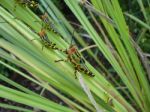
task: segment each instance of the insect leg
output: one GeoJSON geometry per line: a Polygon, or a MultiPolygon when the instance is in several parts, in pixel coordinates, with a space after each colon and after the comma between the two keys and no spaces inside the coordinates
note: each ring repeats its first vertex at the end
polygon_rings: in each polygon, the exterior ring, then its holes
{"type": "Polygon", "coordinates": [[[77,79],[77,71],[80,71],[80,65],[77,64],[73,66],[76,66],[74,67],[75,69],[74,73],[75,75],[75,79],[77,79]]]}
{"type": "Polygon", "coordinates": [[[69,60],[67,59],[62,59],[58,60],[55,60],[55,62],[59,62],[62,61],[67,62],[69,60]]]}
{"type": "Polygon", "coordinates": [[[75,78],[76,80],[77,78],[77,71],[78,71],[76,67],[75,68],[75,72],[74,70],[75,78]]]}

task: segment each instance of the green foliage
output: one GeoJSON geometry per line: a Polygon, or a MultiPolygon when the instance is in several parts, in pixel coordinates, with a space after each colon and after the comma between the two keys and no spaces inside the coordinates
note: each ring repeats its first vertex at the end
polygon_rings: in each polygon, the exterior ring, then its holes
{"type": "MultiPolygon", "coordinates": [[[[1,103],[0,106],[11,109],[23,111],[33,111],[38,108],[38,109],[51,112],[62,112],[81,111],[85,112],[92,111],[92,112],[96,111],[101,112],[105,111],[112,112],[135,112],[139,109],[144,112],[149,112],[150,98],[150,89],[147,77],[146,78],[147,73],[139,58],[136,47],[135,46],[123,13],[119,4],[118,0],[91,0],[91,4],[88,1],[82,4],[77,0],[64,0],[65,3],[79,22],[82,29],[86,31],[89,38],[93,41],[97,51],[102,53],[107,63],[111,65],[112,69],[115,73],[115,76],[119,76],[120,80],[117,80],[113,75],[94,53],[95,52],[91,49],[93,46],[87,46],[88,43],[81,36],[71,25],[69,20],[67,20],[59,8],[54,5],[53,1],[47,0],[40,0],[38,7],[38,11],[35,7],[30,8],[15,2],[15,0],[5,0],[0,2],[0,22],[0,34],[4,38],[0,38],[0,56],[4,60],[0,59],[0,64],[15,72],[46,90],[60,98],[68,106],[60,105],[22,86],[14,81],[9,79],[2,74],[0,74],[0,79],[18,89],[12,89],[4,85],[0,85],[0,97],[4,98],[23,104],[27,105],[34,108],[29,110],[1,103]],[[99,72],[94,65],[91,65],[86,59],[85,65],[81,64],[80,66],[87,66],[87,69],[91,71],[96,77],[92,77],[88,76],[82,72],[77,72],[77,79],[75,79],[74,72],[74,65],[69,62],[65,62],[55,63],[55,60],[66,59],[67,55],[63,52],[58,51],[51,48],[44,47],[42,51],[42,43],[38,34],[43,26],[43,22],[38,14],[40,12],[44,13],[46,8],[47,10],[48,17],[54,29],[46,32],[49,40],[53,43],[55,43],[58,48],[63,49],[68,49],[70,41],[73,35],[75,39],[83,48],[81,51],[87,50],[87,55],[96,62],[101,72],[99,72]],[[9,61],[17,66],[22,68],[27,71],[31,75],[29,75],[6,63],[3,60],[9,61]],[[126,91],[122,86],[120,85],[125,85],[126,91]],[[52,30],[56,30],[59,34],[56,33],[52,30]],[[110,80],[106,79],[110,76],[110,80]],[[122,88],[119,90],[116,88],[122,88]]],[[[138,30],[142,28],[148,32],[149,28],[149,21],[142,1],[136,0],[142,10],[146,23],[131,14],[125,13],[128,17],[137,22],[140,26],[138,30]]],[[[136,39],[137,43],[141,43],[143,35],[139,35],[136,39]]]]}

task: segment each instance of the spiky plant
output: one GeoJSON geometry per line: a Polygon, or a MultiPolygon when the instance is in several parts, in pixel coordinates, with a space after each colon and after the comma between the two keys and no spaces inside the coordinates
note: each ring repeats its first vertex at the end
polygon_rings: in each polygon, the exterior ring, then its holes
{"type": "MultiPolygon", "coordinates": [[[[0,15],[0,36],[1,34],[0,43],[0,57],[10,62],[27,71],[28,73],[24,73],[18,69],[0,60],[0,64],[5,66],[27,79],[40,86],[61,99],[66,105],[66,106],[58,104],[33,91],[32,91],[9,79],[3,74],[0,75],[0,79],[10,84],[12,88],[0,84],[0,97],[32,107],[31,109],[26,109],[21,107],[0,103],[0,107],[21,111],[34,111],[37,109],[52,112],[71,112],[75,111],[92,112],[105,112],[103,111],[112,112],[135,112],[139,110],[143,112],[149,112],[150,98],[150,89],[147,76],[148,74],[147,69],[141,61],[143,61],[139,54],[138,45],[133,40],[130,34],[129,29],[122,11],[118,2],[118,0],[91,0],[91,3],[85,0],[64,0],[64,1],[80,24],[80,28],[88,33],[86,34],[95,44],[91,46],[87,46],[88,43],[82,38],[80,34],[76,32],[72,26],[70,21],[66,19],[62,12],[49,0],[40,0],[38,7],[32,10],[28,7],[24,6],[15,0],[0,0],[0,15]],[[77,72],[77,80],[74,76],[74,65],[69,62],[65,62],[55,63],[55,60],[64,59],[68,58],[66,54],[46,47],[42,50],[42,43],[38,34],[43,26],[43,22],[39,17],[38,13],[35,13],[38,8],[44,15],[45,9],[49,19],[53,25],[53,29],[57,31],[60,35],[56,34],[53,30],[45,32],[51,42],[56,44],[59,49],[69,49],[69,43],[72,39],[72,35],[83,48],[79,51],[84,54],[83,51],[87,50],[87,56],[91,58],[99,65],[100,72],[86,60],[84,65],[82,62],[80,66],[87,66],[87,69],[91,71],[96,77],[91,77],[81,72],[77,72]],[[94,46],[97,51],[103,53],[103,58],[107,59],[106,63],[110,64],[115,75],[120,77],[119,81],[111,75],[113,75],[109,68],[106,68],[92,50],[94,46]],[[126,89],[123,88],[120,84],[124,85],[126,89]],[[110,80],[106,79],[110,76],[110,80]]],[[[145,28],[150,29],[148,19],[146,19],[147,23],[137,21],[138,19],[126,13],[130,17],[140,24],[145,28]]],[[[147,18],[144,10],[142,10],[145,18],[147,18]]],[[[138,3],[142,5],[142,1],[138,3]]],[[[144,9],[143,5],[140,6],[144,9]]]]}

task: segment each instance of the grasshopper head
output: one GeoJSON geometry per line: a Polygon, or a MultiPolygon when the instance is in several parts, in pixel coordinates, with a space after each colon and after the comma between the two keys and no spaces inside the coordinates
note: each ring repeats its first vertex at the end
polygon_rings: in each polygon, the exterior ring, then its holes
{"type": "Polygon", "coordinates": [[[75,45],[71,45],[67,51],[67,54],[71,55],[75,53],[77,51],[77,47],[75,45]]]}

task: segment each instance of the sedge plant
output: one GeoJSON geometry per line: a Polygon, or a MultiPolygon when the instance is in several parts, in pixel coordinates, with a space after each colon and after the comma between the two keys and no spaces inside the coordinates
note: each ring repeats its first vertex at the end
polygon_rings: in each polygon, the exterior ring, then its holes
{"type": "MultiPolygon", "coordinates": [[[[0,37],[0,57],[5,60],[6,60],[27,71],[28,73],[24,73],[20,70],[6,63],[2,60],[0,60],[0,64],[15,72],[19,75],[27,79],[60,98],[66,105],[61,105],[35,92],[28,89],[8,78],[4,74],[0,74],[0,80],[5,82],[14,87],[13,89],[4,85],[0,85],[0,97],[32,107],[31,109],[6,104],[1,102],[0,107],[21,111],[34,111],[37,109],[49,112],[75,112],[73,111],[84,112],[138,112],[138,109],[144,112],[149,112],[150,98],[150,89],[147,76],[148,74],[139,56],[131,35],[123,13],[119,4],[118,0],[91,0],[91,2],[84,0],[63,0],[74,16],[79,22],[82,29],[87,32],[88,37],[94,42],[93,46],[87,46],[87,44],[82,37],[72,26],[72,22],[66,19],[65,16],[53,2],[49,0],[40,0],[38,4],[38,9],[44,14],[45,10],[48,15],[49,20],[53,23],[53,27],[61,35],[59,35],[52,31],[46,31],[49,40],[57,45],[61,49],[69,49],[69,43],[72,39],[72,35],[84,49],[79,50],[81,54],[85,54],[83,51],[87,50],[87,54],[94,60],[97,62],[98,66],[101,70],[100,72],[86,60],[84,65],[96,76],[91,77],[81,72],[77,72],[77,79],[75,79],[74,72],[74,68],[72,64],[68,62],[55,63],[55,60],[63,59],[67,58],[66,54],[46,47],[42,50],[42,43],[38,33],[42,27],[42,21],[36,12],[36,8],[32,9],[16,2],[16,0],[4,0],[0,2],[0,37]],[[121,81],[127,90],[121,89],[120,92],[117,88],[118,87],[122,88],[118,80],[117,80],[112,76],[112,72],[106,68],[92,50],[93,47],[97,49],[98,52],[101,52],[107,61],[111,66],[116,75],[119,76],[121,81]],[[117,87],[116,87],[106,77],[111,77],[117,87]],[[91,18],[99,29],[96,29],[89,18],[91,18]],[[121,93],[121,92],[125,94],[125,98],[121,93]],[[87,12],[89,16],[86,16],[87,12]],[[136,105],[134,108],[133,104],[136,105]],[[128,101],[126,97],[130,100],[128,101]]],[[[148,19],[146,23],[137,21],[139,19],[133,19],[135,20],[149,30],[148,19]]]]}

